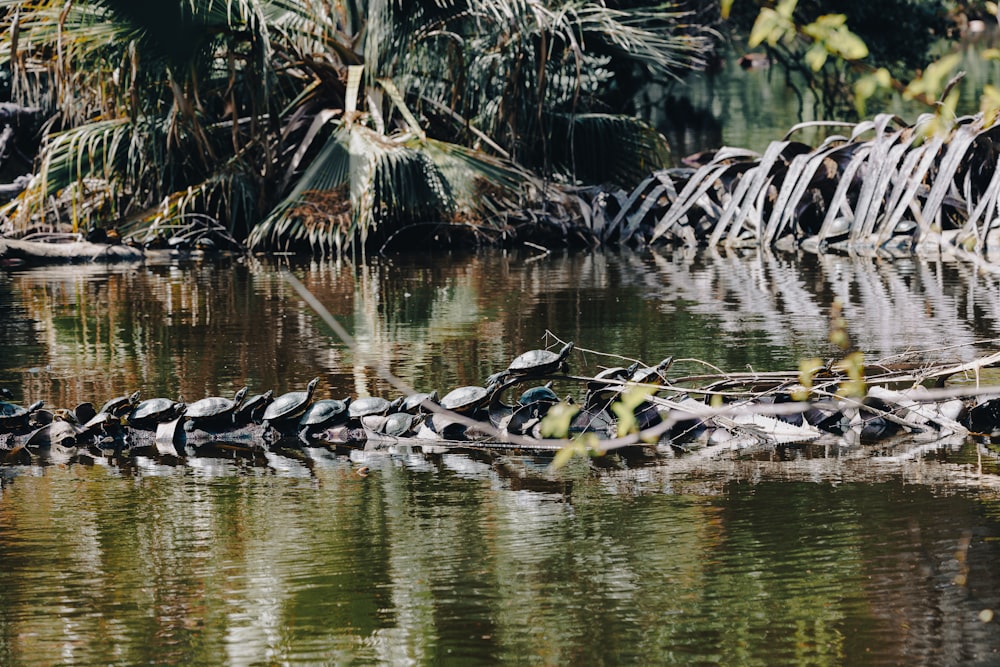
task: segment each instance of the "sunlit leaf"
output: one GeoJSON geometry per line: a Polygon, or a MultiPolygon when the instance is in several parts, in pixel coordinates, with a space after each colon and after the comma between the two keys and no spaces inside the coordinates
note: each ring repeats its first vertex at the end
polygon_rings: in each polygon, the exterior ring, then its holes
{"type": "Polygon", "coordinates": [[[776,12],[779,16],[787,21],[791,21],[795,9],[797,5],[797,0],[781,0],[776,7],[776,12]]]}
{"type": "Polygon", "coordinates": [[[827,60],[828,53],[825,47],[821,44],[817,42],[812,45],[806,52],[804,55],[806,62],[813,71],[820,71],[827,60]]]}
{"type": "Polygon", "coordinates": [[[957,53],[947,55],[932,63],[926,68],[922,76],[915,79],[907,86],[903,93],[904,99],[912,99],[920,95],[924,95],[931,100],[936,100],[947,82],[948,78],[961,62],[962,55],[957,53]]]}
{"type": "Polygon", "coordinates": [[[986,120],[987,125],[991,125],[995,123],[1000,111],[1000,89],[993,85],[987,84],[984,88],[980,103],[980,109],[986,120]]]}
{"type": "Polygon", "coordinates": [[[611,408],[618,419],[618,436],[621,437],[638,431],[639,427],[635,412],[653,393],[649,388],[641,387],[633,387],[621,393],[619,400],[612,403],[611,408]]]}
{"type": "Polygon", "coordinates": [[[551,464],[552,469],[559,469],[568,464],[571,460],[577,456],[598,456],[602,454],[599,440],[595,434],[589,432],[583,434],[578,438],[560,449],[555,455],[551,464]]]}
{"type": "Polygon", "coordinates": [[[798,383],[803,388],[792,395],[795,400],[805,400],[808,398],[812,388],[815,374],[824,368],[822,360],[818,358],[808,358],[800,360],[799,365],[798,383]]]}
{"type": "Polygon", "coordinates": [[[754,48],[762,43],[766,40],[773,45],[778,39],[771,40],[771,36],[781,23],[781,17],[772,9],[766,7],[761,9],[752,27],[748,40],[748,44],[750,48],[754,48]]]}
{"type": "Polygon", "coordinates": [[[571,423],[573,419],[580,410],[579,406],[568,403],[564,401],[550,408],[541,422],[540,428],[541,437],[562,439],[568,436],[571,423]]]}
{"type": "Polygon", "coordinates": [[[858,60],[867,57],[869,51],[867,46],[859,36],[852,32],[844,28],[840,28],[831,32],[826,39],[827,48],[833,53],[841,57],[846,60],[858,60]]]}

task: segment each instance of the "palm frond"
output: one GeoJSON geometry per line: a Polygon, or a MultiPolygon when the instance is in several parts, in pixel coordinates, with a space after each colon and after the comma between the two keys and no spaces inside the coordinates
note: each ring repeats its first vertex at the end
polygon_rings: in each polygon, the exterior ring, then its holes
{"type": "Polygon", "coordinates": [[[555,136],[565,136],[565,141],[553,141],[554,159],[561,168],[585,183],[605,183],[632,188],[651,172],[664,168],[669,161],[669,147],[663,137],[653,128],[640,120],[620,115],[590,113],[556,116],[553,131],[555,136]]]}

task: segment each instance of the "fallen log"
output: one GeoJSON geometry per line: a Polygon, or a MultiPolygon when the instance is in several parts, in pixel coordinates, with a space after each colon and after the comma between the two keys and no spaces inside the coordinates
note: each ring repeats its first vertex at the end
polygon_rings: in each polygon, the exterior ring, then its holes
{"type": "Polygon", "coordinates": [[[92,243],[85,241],[79,241],[55,243],[9,239],[0,239],[0,262],[31,265],[52,263],[113,262],[134,262],[144,260],[145,254],[142,249],[130,246],[92,243]]]}

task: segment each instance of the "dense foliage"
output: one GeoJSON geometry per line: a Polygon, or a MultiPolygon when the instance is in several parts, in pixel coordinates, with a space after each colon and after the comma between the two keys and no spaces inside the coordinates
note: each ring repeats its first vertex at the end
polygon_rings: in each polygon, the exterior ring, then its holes
{"type": "Polygon", "coordinates": [[[641,122],[612,112],[615,73],[628,65],[674,75],[702,65],[708,34],[670,3],[561,0],[284,0],[26,1],[3,0],[3,52],[9,59],[15,100],[49,112],[35,182],[4,212],[21,230],[58,221],[79,228],[95,224],[115,225],[125,234],[149,242],[189,220],[207,215],[260,249],[301,245],[342,250],[374,235],[384,237],[410,221],[487,223],[531,202],[544,201],[550,182],[634,182],[664,162],[664,141],[641,122]]]}

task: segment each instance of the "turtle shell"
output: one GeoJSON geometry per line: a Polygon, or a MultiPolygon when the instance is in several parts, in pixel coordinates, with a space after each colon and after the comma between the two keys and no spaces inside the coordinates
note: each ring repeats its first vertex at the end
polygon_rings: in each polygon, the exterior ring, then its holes
{"type": "Polygon", "coordinates": [[[367,416],[385,414],[389,410],[391,405],[390,401],[380,397],[367,397],[357,399],[351,403],[348,409],[350,418],[355,419],[359,419],[367,416]]]}
{"type": "Polygon", "coordinates": [[[443,408],[457,412],[472,412],[483,404],[489,395],[488,389],[480,386],[464,386],[455,389],[448,393],[441,399],[440,404],[443,408]]]}
{"type": "Polygon", "coordinates": [[[557,353],[552,351],[539,349],[526,352],[515,358],[508,367],[508,372],[516,374],[542,374],[556,371],[566,359],[574,346],[574,342],[569,342],[557,353]]]}
{"type": "Polygon", "coordinates": [[[300,419],[300,426],[319,426],[331,424],[341,418],[346,418],[346,412],[350,403],[350,399],[341,400],[329,399],[322,399],[310,405],[300,419]]]}
{"type": "Polygon", "coordinates": [[[66,421],[57,420],[36,430],[24,444],[31,449],[43,449],[55,445],[67,446],[76,444],[77,440],[81,433],[80,429],[66,421]]]}
{"type": "Polygon", "coordinates": [[[438,395],[437,390],[429,393],[422,393],[410,394],[404,398],[400,405],[400,411],[413,414],[421,410],[421,406],[424,401],[438,402],[438,395]]]}
{"type": "Polygon", "coordinates": [[[264,412],[263,420],[269,422],[296,419],[304,413],[308,406],[316,386],[321,379],[317,377],[309,382],[305,391],[298,391],[288,392],[280,396],[271,403],[264,412]]]}
{"type": "Polygon", "coordinates": [[[630,379],[632,382],[650,384],[663,384],[667,379],[662,375],[673,364],[673,356],[668,356],[655,366],[642,368],[633,373],[630,379]]]}
{"type": "Polygon", "coordinates": [[[413,415],[405,412],[397,412],[387,416],[379,430],[382,433],[389,436],[400,437],[407,435],[412,429],[417,418],[413,415]]]}
{"type": "Polygon", "coordinates": [[[7,402],[0,402],[0,419],[17,419],[25,416],[29,413],[29,409],[22,406],[7,402]]]}
{"type": "Polygon", "coordinates": [[[119,396],[106,402],[99,411],[99,413],[107,413],[117,417],[121,417],[126,416],[139,402],[141,394],[140,390],[129,395],[119,396]]]}
{"type": "Polygon", "coordinates": [[[166,398],[155,398],[145,400],[140,403],[133,409],[128,418],[129,424],[142,423],[151,423],[161,421],[168,421],[177,415],[185,405],[166,398]]]}
{"type": "Polygon", "coordinates": [[[38,401],[26,407],[7,402],[0,402],[0,428],[15,429],[21,429],[27,427],[29,418],[32,414],[40,409],[43,405],[43,401],[38,401]]]}
{"type": "Polygon", "coordinates": [[[238,391],[233,400],[221,397],[210,397],[202,399],[191,404],[186,408],[185,415],[191,419],[206,419],[222,417],[231,413],[238,408],[247,393],[248,389],[245,387],[238,391]]]}
{"type": "Polygon", "coordinates": [[[556,393],[547,385],[530,388],[524,391],[518,399],[518,403],[522,406],[537,402],[558,403],[560,399],[556,393]]]}
{"type": "Polygon", "coordinates": [[[237,410],[235,416],[237,421],[244,424],[248,423],[252,421],[259,422],[266,407],[272,403],[273,399],[273,390],[269,390],[262,394],[258,394],[246,399],[237,410]]]}

